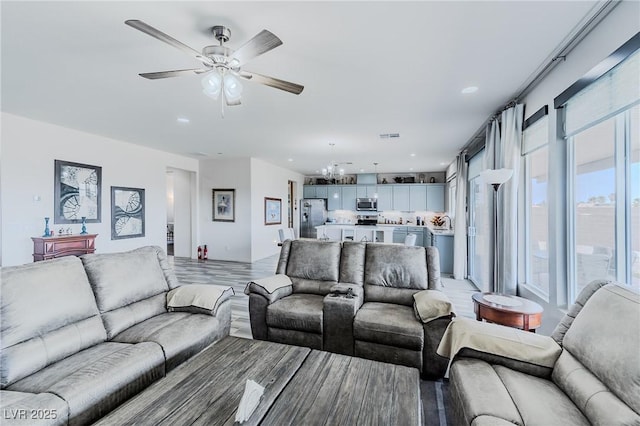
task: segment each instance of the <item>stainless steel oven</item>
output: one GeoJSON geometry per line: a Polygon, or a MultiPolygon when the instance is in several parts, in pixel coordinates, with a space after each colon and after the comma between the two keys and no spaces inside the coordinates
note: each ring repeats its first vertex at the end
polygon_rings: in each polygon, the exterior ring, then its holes
{"type": "Polygon", "coordinates": [[[356,210],[359,211],[377,211],[377,199],[375,198],[357,198],[356,203],[356,210]]]}

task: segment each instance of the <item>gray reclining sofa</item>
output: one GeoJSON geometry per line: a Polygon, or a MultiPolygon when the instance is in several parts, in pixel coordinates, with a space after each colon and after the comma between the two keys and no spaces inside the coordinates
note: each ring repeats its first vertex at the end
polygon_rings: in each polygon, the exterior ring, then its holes
{"type": "MultiPolygon", "coordinates": [[[[497,356],[486,352],[463,349],[453,358],[450,371],[450,393],[456,417],[453,424],[478,426],[539,425],[585,426],[590,425],[617,426],[640,425],[640,294],[629,287],[598,279],[586,287],[550,337],[542,336],[558,347],[548,368],[534,361],[540,340],[528,351],[518,351],[528,355],[519,360],[497,356]]],[[[524,343],[532,337],[531,333],[516,330],[524,343]]]]}
{"type": "Polygon", "coordinates": [[[308,347],[418,368],[424,377],[443,377],[448,361],[434,352],[450,320],[450,315],[424,324],[414,314],[414,294],[425,289],[440,290],[441,285],[438,250],[434,247],[407,247],[403,245],[354,242],[331,242],[316,240],[288,240],[283,243],[276,272],[288,276],[292,284],[269,292],[255,282],[249,283],[245,291],[249,296],[250,319],[253,338],[308,347]],[[353,297],[349,298],[344,294],[350,289],[353,297]]]}
{"type": "Polygon", "coordinates": [[[101,417],[210,344],[230,334],[231,302],[227,300],[220,305],[214,315],[194,314],[186,312],[168,312],[166,302],[167,292],[180,285],[167,262],[164,252],[158,247],[146,247],[124,253],[86,255],[81,258],[67,257],[20,266],[2,268],[0,307],[1,320],[0,367],[2,424],[87,424],[101,417]]]}

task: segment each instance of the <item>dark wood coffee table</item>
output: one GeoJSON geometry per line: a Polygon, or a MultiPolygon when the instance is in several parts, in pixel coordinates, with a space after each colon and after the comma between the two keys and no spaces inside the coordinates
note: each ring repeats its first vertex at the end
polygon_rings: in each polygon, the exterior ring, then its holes
{"type": "Polygon", "coordinates": [[[532,301],[520,297],[495,293],[474,293],[472,297],[477,320],[484,320],[495,323],[534,332],[541,324],[543,309],[540,305],[532,301]]]}
{"type": "Polygon", "coordinates": [[[266,388],[260,403],[245,425],[313,425],[388,424],[421,425],[421,408],[418,369],[410,368],[299,347],[262,341],[227,337],[172,371],[165,377],[100,420],[97,424],[104,425],[123,424],[176,425],[196,424],[203,425],[232,425],[247,379],[252,379],[266,388]]]}

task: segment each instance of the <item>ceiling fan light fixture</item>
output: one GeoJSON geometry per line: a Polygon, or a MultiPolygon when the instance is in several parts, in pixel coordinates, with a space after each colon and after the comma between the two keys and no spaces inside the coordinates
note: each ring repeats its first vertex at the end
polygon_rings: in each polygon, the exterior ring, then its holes
{"type": "Polygon", "coordinates": [[[232,102],[240,100],[243,91],[243,87],[237,77],[232,74],[226,73],[223,78],[224,80],[224,90],[225,96],[228,100],[232,102]]]}
{"type": "Polygon", "coordinates": [[[204,77],[201,81],[204,90],[203,91],[204,94],[214,99],[218,99],[222,88],[222,80],[220,74],[216,72],[211,72],[204,77]]]}

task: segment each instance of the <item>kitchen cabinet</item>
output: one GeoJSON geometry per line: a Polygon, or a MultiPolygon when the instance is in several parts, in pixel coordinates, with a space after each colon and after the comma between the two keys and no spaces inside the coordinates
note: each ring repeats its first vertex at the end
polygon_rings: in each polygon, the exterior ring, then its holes
{"type": "Polygon", "coordinates": [[[427,187],[421,184],[419,185],[413,185],[409,186],[409,201],[410,211],[423,211],[427,210],[427,187]]]}
{"type": "Polygon", "coordinates": [[[356,185],[357,197],[358,198],[374,198],[376,190],[376,186],[374,185],[356,185]]]}
{"type": "Polygon", "coordinates": [[[303,185],[303,198],[327,198],[327,185],[303,185]]]}
{"type": "Polygon", "coordinates": [[[418,246],[422,246],[422,247],[426,246],[424,243],[424,235],[423,228],[419,227],[407,227],[407,233],[411,233],[416,235],[416,240],[415,245],[418,246]]]}
{"type": "Polygon", "coordinates": [[[453,272],[454,244],[454,237],[450,234],[441,234],[435,233],[427,229],[428,237],[428,245],[438,248],[440,260],[441,273],[452,274],[453,272]]]}
{"type": "Polygon", "coordinates": [[[435,212],[445,212],[444,193],[445,188],[444,184],[431,184],[426,187],[427,192],[426,193],[427,200],[426,201],[427,210],[435,212]]]}
{"type": "Polygon", "coordinates": [[[392,209],[399,211],[410,211],[410,187],[405,185],[393,185],[392,198],[392,209]]]}
{"type": "Polygon", "coordinates": [[[399,243],[404,244],[405,239],[407,235],[407,231],[406,227],[401,229],[399,228],[395,228],[393,232],[393,243],[399,243]]]}
{"type": "Polygon", "coordinates": [[[386,211],[393,210],[393,206],[392,187],[391,185],[378,185],[378,211],[386,211]]]}
{"type": "Polygon", "coordinates": [[[356,189],[355,185],[331,185],[327,187],[327,208],[329,211],[336,210],[349,210],[354,211],[356,208],[356,189]]]}
{"type": "Polygon", "coordinates": [[[356,185],[342,186],[341,209],[344,210],[349,210],[353,211],[356,210],[356,200],[357,196],[356,185]]]}

